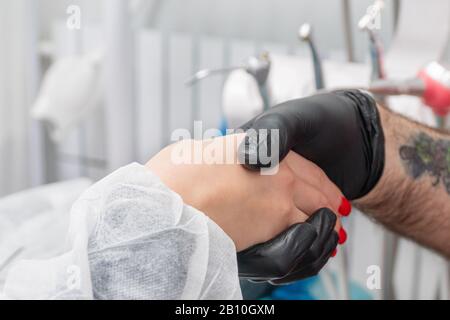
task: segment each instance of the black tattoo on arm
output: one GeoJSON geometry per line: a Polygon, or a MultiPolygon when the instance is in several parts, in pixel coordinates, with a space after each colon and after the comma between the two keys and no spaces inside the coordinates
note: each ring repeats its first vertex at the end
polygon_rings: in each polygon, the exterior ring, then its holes
{"type": "Polygon", "coordinates": [[[399,148],[400,157],[403,161],[408,173],[415,179],[420,178],[423,174],[427,174],[435,179],[431,185],[436,186],[442,181],[446,191],[450,195],[450,141],[442,139],[435,139],[428,135],[422,132],[414,136],[410,145],[404,145],[399,148]]]}

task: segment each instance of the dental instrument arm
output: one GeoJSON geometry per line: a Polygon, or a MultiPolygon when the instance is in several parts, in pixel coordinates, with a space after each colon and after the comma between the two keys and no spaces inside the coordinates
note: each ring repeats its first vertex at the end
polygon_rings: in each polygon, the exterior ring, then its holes
{"type": "Polygon", "coordinates": [[[311,53],[313,64],[316,90],[324,89],[325,84],[321,59],[315,44],[312,34],[312,28],[310,24],[306,23],[299,28],[298,35],[301,40],[308,43],[311,53]]]}
{"type": "Polygon", "coordinates": [[[381,27],[376,23],[379,23],[379,18],[382,10],[384,6],[384,0],[376,0],[367,10],[366,14],[361,18],[358,24],[359,29],[368,33],[369,39],[369,44],[370,54],[372,69],[371,76],[371,80],[381,79],[385,78],[384,64],[383,59],[383,50],[382,46],[381,41],[375,31],[375,29],[381,27]]]}
{"type": "Polygon", "coordinates": [[[215,69],[203,69],[198,71],[192,76],[185,81],[185,85],[191,86],[204,79],[212,75],[225,74],[237,70],[244,70],[253,77],[257,84],[261,99],[262,99],[264,111],[265,110],[269,109],[271,105],[271,95],[268,83],[268,78],[271,68],[271,59],[268,52],[263,52],[257,56],[251,56],[247,58],[244,64],[236,66],[226,67],[215,69]]]}
{"type": "Polygon", "coordinates": [[[431,108],[438,117],[445,117],[448,113],[450,109],[450,71],[438,62],[433,61],[424,68],[420,70],[415,78],[400,80],[394,80],[388,79],[373,81],[367,90],[374,94],[387,95],[412,95],[422,98],[424,104],[431,108]]]}

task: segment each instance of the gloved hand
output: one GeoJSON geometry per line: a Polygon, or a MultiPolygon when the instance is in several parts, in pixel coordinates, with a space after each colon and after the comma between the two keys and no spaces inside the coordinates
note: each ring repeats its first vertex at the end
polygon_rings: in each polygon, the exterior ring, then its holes
{"type": "MultiPolygon", "coordinates": [[[[286,102],[274,107],[245,124],[242,128],[246,130],[253,129],[269,129],[265,139],[248,133],[240,148],[240,159],[244,161],[247,168],[254,170],[264,167],[263,162],[249,163],[248,159],[258,159],[260,148],[268,150],[272,160],[271,166],[282,160],[291,149],[318,165],[339,188],[348,199],[354,199],[364,196],[375,186],[381,176],[384,166],[384,137],[376,104],[372,97],[358,90],[331,92],[286,102]],[[271,141],[270,129],[279,129],[279,150],[272,150],[266,141],[271,141]]],[[[295,281],[316,274],[325,264],[336,245],[335,235],[330,235],[327,227],[317,228],[317,242],[322,245],[311,245],[310,250],[304,239],[310,237],[307,226],[295,225],[270,241],[251,247],[238,255],[239,275],[257,279],[269,280],[276,284],[295,281]]],[[[310,224],[326,218],[331,213],[321,209],[306,222],[310,224]]]]}
{"type": "Polygon", "coordinates": [[[347,198],[351,200],[365,196],[375,185],[381,176],[384,166],[384,137],[376,104],[373,98],[368,94],[358,90],[342,90],[334,92],[319,94],[305,98],[285,102],[263,113],[242,126],[243,130],[255,129],[257,133],[261,129],[269,129],[266,140],[256,135],[247,135],[240,148],[240,159],[245,159],[245,166],[250,169],[257,170],[264,166],[263,162],[249,163],[248,159],[256,159],[260,148],[269,148],[266,141],[270,141],[270,129],[279,129],[279,150],[272,150],[270,157],[272,161],[268,166],[276,164],[277,159],[282,160],[291,149],[307,159],[317,164],[340,189],[347,198]]]}
{"type": "Polygon", "coordinates": [[[268,281],[274,284],[284,284],[312,276],[317,274],[327,261],[337,246],[338,238],[338,234],[333,230],[337,219],[335,214],[329,208],[323,208],[318,210],[313,214],[303,223],[295,224],[270,241],[250,247],[238,253],[238,268],[240,277],[249,279],[255,281],[268,281]]]}

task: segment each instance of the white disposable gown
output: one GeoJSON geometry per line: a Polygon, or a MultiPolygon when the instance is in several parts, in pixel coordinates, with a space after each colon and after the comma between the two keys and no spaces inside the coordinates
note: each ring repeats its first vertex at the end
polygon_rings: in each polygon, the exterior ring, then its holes
{"type": "Polygon", "coordinates": [[[12,299],[195,299],[242,299],[237,273],[236,250],[234,244],[221,228],[200,211],[183,203],[182,198],[162,183],[157,176],[144,166],[134,163],[119,169],[87,189],[72,206],[66,247],[61,254],[47,259],[18,261],[10,267],[3,290],[3,298],[12,299]]]}

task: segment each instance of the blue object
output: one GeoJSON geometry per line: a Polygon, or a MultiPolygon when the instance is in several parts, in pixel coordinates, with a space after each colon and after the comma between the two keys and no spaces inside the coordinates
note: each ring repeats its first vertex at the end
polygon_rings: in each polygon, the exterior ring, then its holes
{"type": "MultiPolygon", "coordinates": [[[[280,286],[273,286],[273,291],[261,299],[278,300],[316,300],[329,299],[331,298],[325,288],[321,279],[320,275],[319,275],[286,285],[280,286]]],[[[355,300],[372,300],[373,296],[365,289],[354,281],[350,282],[350,299],[355,300]]],[[[333,281],[337,283],[336,275],[333,273],[333,281]]]]}
{"type": "Polygon", "coordinates": [[[226,132],[227,130],[227,122],[225,118],[223,116],[222,120],[221,118],[220,129],[222,136],[224,136],[228,133],[226,132]]]}

